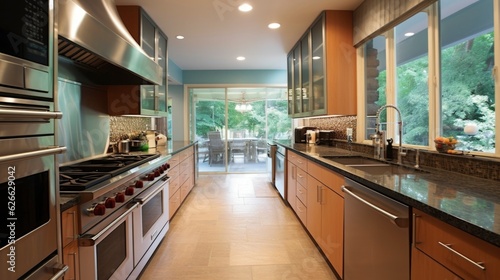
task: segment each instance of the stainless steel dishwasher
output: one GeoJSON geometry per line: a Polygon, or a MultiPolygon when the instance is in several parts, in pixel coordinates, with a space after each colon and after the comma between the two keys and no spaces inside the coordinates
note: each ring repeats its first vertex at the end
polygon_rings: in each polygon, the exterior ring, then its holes
{"type": "Polygon", "coordinates": [[[410,279],[410,252],[409,207],[345,177],[345,185],[341,188],[345,194],[344,225],[344,280],[387,279],[399,280],[410,279]]]}
{"type": "Polygon", "coordinates": [[[275,171],[275,186],[279,193],[281,197],[285,200],[286,195],[285,192],[285,148],[281,146],[278,145],[277,148],[276,152],[275,171]]]}

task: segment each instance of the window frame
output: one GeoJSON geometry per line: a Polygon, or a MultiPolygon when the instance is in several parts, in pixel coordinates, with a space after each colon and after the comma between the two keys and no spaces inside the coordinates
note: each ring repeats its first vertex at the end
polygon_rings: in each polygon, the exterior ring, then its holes
{"type": "MultiPolygon", "coordinates": [[[[416,11],[407,17],[408,18],[420,12],[428,12],[428,43],[429,69],[428,82],[429,104],[429,141],[427,146],[413,145],[402,143],[404,147],[416,149],[421,149],[435,151],[433,139],[442,134],[441,121],[441,84],[440,77],[441,59],[439,6],[441,1],[436,2],[420,10],[416,11]]],[[[366,129],[366,103],[365,80],[365,71],[364,48],[365,44],[360,45],[357,49],[357,64],[358,112],[362,112],[363,116],[358,116],[357,121],[357,139],[363,139],[359,142],[372,145],[372,140],[367,140],[366,129]]],[[[386,63],[387,67],[386,84],[386,90],[387,104],[396,104],[396,96],[395,92],[396,82],[396,70],[394,36],[394,29],[397,24],[387,31],[378,33],[373,36],[384,35],[386,38],[386,63]]],[[[500,125],[500,110],[498,110],[500,103],[500,74],[498,70],[498,65],[500,65],[500,35],[496,35],[494,39],[495,64],[492,71],[492,76],[494,77],[495,93],[495,121],[496,131],[499,131],[500,125]]],[[[494,20],[493,25],[494,34],[500,34],[500,5],[499,1],[493,1],[494,20]]],[[[500,157],[500,147],[497,146],[500,142],[500,133],[495,133],[495,152],[493,153],[470,151],[471,154],[493,157],[500,157]]],[[[395,115],[391,110],[387,116],[389,122],[394,121],[395,115]]],[[[387,137],[395,137],[394,131],[387,131],[387,137]]]]}

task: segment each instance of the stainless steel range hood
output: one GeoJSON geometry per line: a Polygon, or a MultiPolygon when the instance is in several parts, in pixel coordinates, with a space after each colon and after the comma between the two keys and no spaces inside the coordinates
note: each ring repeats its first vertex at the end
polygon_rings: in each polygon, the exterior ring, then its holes
{"type": "Polygon", "coordinates": [[[124,85],[131,84],[162,84],[162,68],[149,58],[128,32],[117,11],[114,0],[64,0],[59,2],[58,10],[59,58],[64,57],[77,65],[87,69],[98,79],[97,84],[120,84],[124,85]]]}

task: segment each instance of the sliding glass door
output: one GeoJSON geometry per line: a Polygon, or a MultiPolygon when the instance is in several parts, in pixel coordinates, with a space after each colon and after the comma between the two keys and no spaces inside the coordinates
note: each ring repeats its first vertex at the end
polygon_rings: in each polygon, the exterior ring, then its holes
{"type": "Polygon", "coordinates": [[[221,172],[244,173],[267,172],[267,141],[279,138],[289,139],[291,134],[291,120],[287,117],[285,88],[236,88],[199,88],[191,87],[189,91],[191,101],[191,138],[199,141],[199,172],[221,172]]]}

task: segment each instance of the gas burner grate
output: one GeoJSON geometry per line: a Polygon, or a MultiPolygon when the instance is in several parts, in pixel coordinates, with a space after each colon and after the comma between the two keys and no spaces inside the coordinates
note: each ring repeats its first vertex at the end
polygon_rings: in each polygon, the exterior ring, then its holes
{"type": "Polygon", "coordinates": [[[59,174],[59,185],[61,191],[79,191],[84,190],[88,188],[106,180],[107,179],[111,178],[111,174],[107,173],[92,173],[82,172],[84,173],[76,172],[64,172],[59,174]]]}

